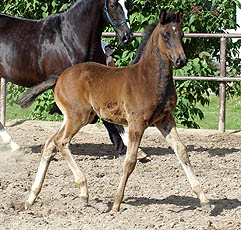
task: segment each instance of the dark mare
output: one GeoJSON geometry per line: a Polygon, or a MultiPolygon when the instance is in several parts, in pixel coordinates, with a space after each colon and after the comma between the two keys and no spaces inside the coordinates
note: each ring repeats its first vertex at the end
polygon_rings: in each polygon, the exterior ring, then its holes
{"type": "Polygon", "coordinates": [[[34,202],[40,191],[50,162],[54,155],[53,151],[56,146],[70,167],[80,190],[80,199],[86,203],[88,202],[88,196],[87,181],[85,176],[79,168],[71,155],[69,144],[72,138],[82,127],[91,122],[97,113],[102,119],[120,124],[124,124],[128,125],[128,141],[127,154],[125,158],[122,177],[114,199],[112,211],[119,211],[127,181],[134,169],[137,161],[137,151],[139,146],[145,129],[151,125],[155,125],[166,139],[174,151],[184,170],[191,185],[192,189],[200,200],[201,205],[205,205],[209,206],[209,201],[206,197],[192,169],[186,149],[180,140],[176,130],[176,125],[173,117],[172,112],[176,105],[177,97],[176,91],[173,80],[173,65],[177,68],[184,67],[186,60],[182,45],[182,40],[183,34],[180,23],[183,17],[183,13],[174,14],[168,11],[162,11],[158,22],[150,27],[146,38],[140,47],[137,57],[134,64],[124,68],[108,67],[97,63],[89,62],[76,65],[65,70],[58,79],[55,88],[55,101],[64,115],[64,121],[62,127],[50,138],[46,142],[36,177],[31,189],[29,197],[25,204],[26,209],[30,207],[34,202]]]}
{"type": "MultiPolygon", "coordinates": [[[[66,68],[82,62],[93,61],[105,64],[105,57],[101,47],[101,35],[105,25],[109,23],[113,26],[121,43],[126,44],[132,40],[133,36],[128,19],[128,8],[129,0],[77,0],[70,8],[65,11],[40,20],[33,20],[14,17],[0,13],[0,77],[4,78],[8,81],[26,87],[30,87],[44,81],[47,83],[52,81],[51,75],[60,75],[66,68]]],[[[116,129],[117,128],[123,130],[123,128],[106,122],[104,123],[109,132],[110,137],[115,146],[121,152],[125,150],[124,145],[116,129]]],[[[12,149],[17,149],[19,146],[13,142],[11,138],[0,123],[0,135],[5,142],[10,144],[12,149]]]]}

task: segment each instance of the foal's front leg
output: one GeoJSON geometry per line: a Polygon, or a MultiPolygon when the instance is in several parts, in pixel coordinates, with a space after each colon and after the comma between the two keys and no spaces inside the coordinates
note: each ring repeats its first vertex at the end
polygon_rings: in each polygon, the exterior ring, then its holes
{"type": "Polygon", "coordinates": [[[140,143],[144,131],[144,127],[137,125],[139,124],[134,124],[130,123],[128,127],[128,142],[127,153],[125,158],[123,170],[123,174],[115,196],[114,199],[114,203],[112,209],[112,211],[116,212],[120,210],[120,205],[123,199],[125,187],[128,179],[135,167],[137,160],[137,153],[140,143]]]}
{"type": "Polygon", "coordinates": [[[164,120],[166,121],[160,122],[160,121],[155,124],[156,126],[161,132],[166,139],[167,141],[174,151],[186,174],[187,177],[191,185],[192,189],[199,199],[202,206],[206,206],[210,208],[209,201],[201,188],[199,183],[192,169],[188,154],[187,154],[185,146],[182,144],[177,133],[176,129],[176,125],[174,119],[172,115],[171,115],[164,120]]]}

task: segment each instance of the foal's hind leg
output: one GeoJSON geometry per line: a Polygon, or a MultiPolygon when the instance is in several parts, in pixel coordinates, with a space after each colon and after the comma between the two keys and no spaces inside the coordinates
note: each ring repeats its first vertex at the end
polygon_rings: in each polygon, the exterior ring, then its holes
{"type": "Polygon", "coordinates": [[[176,129],[176,125],[174,119],[172,115],[168,116],[163,122],[160,122],[160,121],[155,124],[158,129],[159,129],[166,139],[167,141],[174,151],[186,174],[189,181],[191,185],[192,189],[199,199],[202,206],[206,206],[209,207],[209,201],[201,188],[199,183],[192,169],[188,154],[187,154],[185,146],[182,144],[177,133],[176,129]]]}
{"type": "Polygon", "coordinates": [[[83,121],[83,118],[81,121],[81,116],[76,115],[74,119],[69,119],[71,118],[66,119],[66,122],[61,130],[57,135],[55,139],[55,142],[56,146],[61,153],[64,158],[67,162],[74,176],[76,182],[80,190],[80,197],[83,202],[87,205],[88,203],[88,199],[87,180],[84,174],[83,174],[73,158],[71,154],[71,152],[69,148],[69,144],[72,138],[80,129],[80,128],[84,126],[89,121],[83,121]]]}
{"type": "Polygon", "coordinates": [[[25,203],[25,209],[27,209],[33,204],[41,190],[46,173],[50,162],[56,153],[53,153],[53,151],[55,147],[54,141],[53,140],[56,134],[54,135],[46,141],[39,166],[35,179],[30,192],[29,197],[25,203]]]}

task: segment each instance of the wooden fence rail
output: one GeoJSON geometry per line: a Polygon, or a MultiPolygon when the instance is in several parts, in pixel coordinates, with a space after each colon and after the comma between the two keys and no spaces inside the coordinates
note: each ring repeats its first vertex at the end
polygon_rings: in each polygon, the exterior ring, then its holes
{"type": "MultiPolygon", "coordinates": [[[[218,34],[198,33],[192,34],[185,34],[184,36],[188,38],[220,38],[220,77],[208,76],[203,76],[199,77],[195,76],[175,76],[173,80],[190,80],[213,81],[219,81],[219,126],[218,130],[223,133],[225,130],[225,123],[226,117],[225,119],[226,109],[226,82],[241,81],[241,77],[226,77],[226,44],[227,38],[241,38],[241,34],[234,34],[236,33],[226,34],[222,33],[218,34]]],[[[1,102],[0,115],[2,124],[5,125],[6,117],[6,81],[2,77],[1,82],[1,94],[0,98],[1,102]]],[[[104,37],[113,37],[117,34],[111,32],[105,32],[101,35],[104,37]]],[[[144,33],[134,33],[134,37],[142,37],[144,33]]]]}

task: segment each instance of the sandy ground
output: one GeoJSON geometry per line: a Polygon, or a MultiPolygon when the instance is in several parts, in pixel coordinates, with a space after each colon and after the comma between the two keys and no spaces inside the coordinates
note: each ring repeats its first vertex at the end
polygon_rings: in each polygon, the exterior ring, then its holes
{"type": "Polygon", "coordinates": [[[220,134],[216,131],[178,129],[182,142],[186,145],[196,174],[213,207],[210,211],[200,208],[198,200],[193,193],[185,175],[173,152],[159,134],[155,128],[147,128],[141,143],[142,148],[148,155],[150,161],[137,163],[135,170],[128,181],[120,212],[113,214],[109,213],[113,200],[113,196],[118,186],[122,169],[123,159],[116,154],[105,129],[102,125],[89,125],[83,128],[73,139],[71,149],[75,159],[87,176],[90,199],[87,208],[81,205],[78,195],[78,189],[74,182],[74,178],[67,164],[58,153],[50,165],[43,188],[37,200],[30,210],[26,211],[19,210],[18,205],[26,199],[37,170],[41,155],[41,150],[47,138],[55,132],[61,123],[55,122],[27,121],[12,121],[7,123],[7,130],[18,144],[24,149],[20,152],[12,152],[7,148],[2,146],[0,141],[1,154],[0,169],[0,230],[12,229],[31,230],[45,229],[92,230],[100,229],[111,230],[121,229],[126,230],[159,229],[168,230],[173,229],[187,230],[191,229],[200,230],[241,230],[241,152],[240,148],[241,136],[241,131],[230,131],[225,134],[220,134]]]}

